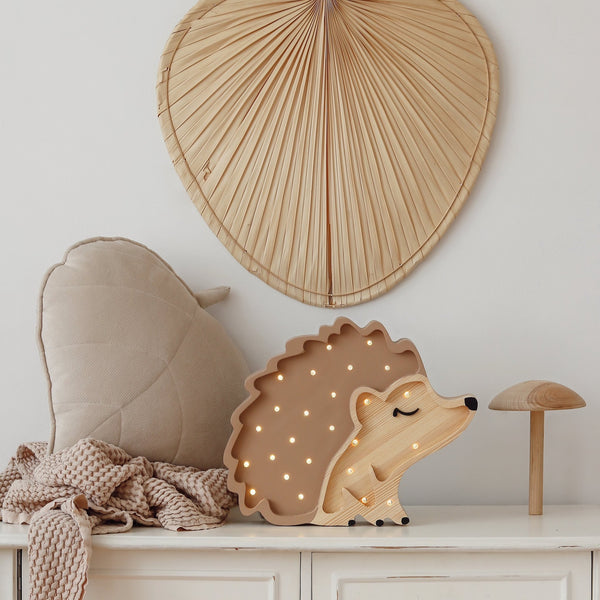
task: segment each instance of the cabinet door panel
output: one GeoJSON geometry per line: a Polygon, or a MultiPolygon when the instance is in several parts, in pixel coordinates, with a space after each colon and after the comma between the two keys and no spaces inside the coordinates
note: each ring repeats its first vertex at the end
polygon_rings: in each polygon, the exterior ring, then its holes
{"type": "Polygon", "coordinates": [[[11,600],[16,599],[16,550],[10,549],[0,549],[0,599],[5,600],[3,599],[11,600]]]}
{"type": "Polygon", "coordinates": [[[313,600],[444,600],[529,600],[536,598],[547,600],[587,600],[591,598],[591,552],[519,553],[422,553],[379,552],[375,553],[313,554],[313,600]]]}
{"type": "Polygon", "coordinates": [[[300,580],[300,555],[294,552],[265,552],[225,550],[208,551],[150,550],[110,550],[94,549],[89,572],[89,579],[84,600],[162,600],[172,598],[183,600],[203,598],[213,598],[221,600],[294,600],[299,598],[300,580]]]}

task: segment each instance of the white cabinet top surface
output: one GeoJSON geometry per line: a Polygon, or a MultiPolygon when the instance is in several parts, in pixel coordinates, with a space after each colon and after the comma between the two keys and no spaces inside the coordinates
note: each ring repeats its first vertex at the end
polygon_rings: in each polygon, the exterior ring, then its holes
{"type": "MultiPolygon", "coordinates": [[[[430,506],[406,507],[412,522],[406,526],[398,526],[387,523],[379,528],[359,521],[354,527],[321,527],[312,525],[288,527],[275,526],[255,519],[245,519],[235,512],[224,526],[211,530],[195,532],[172,532],[157,528],[137,527],[126,533],[92,536],[93,546],[99,548],[128,549],[243,549],[309,551],[353,551],[368,550],[431,551],[439,550],[478,551],[600,550],[600,506],[545,506],[543,516],[529,516],[527,506],[430,506]]],[[[27,544],[27,527],[0,523],[0,548],[24,548],[27,544]]]]}

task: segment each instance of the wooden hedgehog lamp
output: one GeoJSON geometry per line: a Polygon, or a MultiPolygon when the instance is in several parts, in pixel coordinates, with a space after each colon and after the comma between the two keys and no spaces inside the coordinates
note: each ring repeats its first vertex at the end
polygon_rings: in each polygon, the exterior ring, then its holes
{"type": "Polygon", "coordinates": [[[382,525],[387,517],[397,524],[407,525],[409,519],[396,494],[401,476],[411,465],[454,440],[469,424],[478,405],[475,397],[441,398],[430,386],[419,353],[411,341],[404,339],[393,342],[381,323],[372,322],[362,329],[347,318],[340,318],[331,326],[321,327],[318,336],[296,337],[287,343],[285,353],[270,360],[264,370],[250,376],[245,384],[251,396],[232,414],[233,431],[225,451],[224,462],[229,469],[228,486],[238,495],[241,512],[247,516],[258,511],[271,523],[279,525],[313,524],[324,525],[352,525],[359,514],[372,524],[382,525]]]}

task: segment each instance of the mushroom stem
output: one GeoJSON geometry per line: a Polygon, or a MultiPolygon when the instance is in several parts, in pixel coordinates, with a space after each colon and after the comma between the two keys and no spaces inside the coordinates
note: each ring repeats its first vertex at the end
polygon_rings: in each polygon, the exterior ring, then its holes
{"type": "Polygon", "coordinates": [[[543,514],[543,467],[544,445],[544,410],[530,411],[530,461],[529,484],[529,515],[539,515],[543,514]]]}

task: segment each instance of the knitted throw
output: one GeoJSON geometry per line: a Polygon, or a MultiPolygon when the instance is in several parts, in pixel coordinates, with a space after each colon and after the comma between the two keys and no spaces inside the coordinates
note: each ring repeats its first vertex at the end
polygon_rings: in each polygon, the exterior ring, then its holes
{"type": "Polygon", "coordinates": [[[128,531],[135,524],[162,527],[171,530],[198,530],[216,527],[222,524],[236,499],[226,488],[227,469],[202,470],[158,462],[152,463],[143,457],[133,458],[116,446],[92,439],[83,439],[73,446],[53,455],[47,455],[47,444],[40,442],[21,445],[0,478],[0,495],[1,519],[9,523],[29,523],[28,544],[31,600],[81,600],[84,595],[91,549],[90,534],[128,531]]]}

